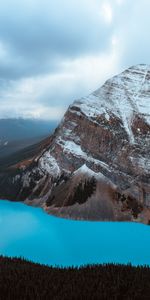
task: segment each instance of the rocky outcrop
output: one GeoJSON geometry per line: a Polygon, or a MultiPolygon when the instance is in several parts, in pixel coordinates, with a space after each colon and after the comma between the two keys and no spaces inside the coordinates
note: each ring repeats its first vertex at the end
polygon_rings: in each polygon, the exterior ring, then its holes
{"type": "Polygon", "coordinates": [[[1,173],[0,180],[0,197],[9,199],[22,200],[33,205],[41,205],[46,211],[60,216],[78,219],[107,220],[119,220],[140,221],[146,223],[150,223],[150,66],[144,65],[138,65],[129,69],[107,81],[102,87],[87,97],[75,101],[68,109],[62,121],[43,149],[37,155],[33,156],[27,161],[22,161],[15,165],[10,166],[1,173]]]}

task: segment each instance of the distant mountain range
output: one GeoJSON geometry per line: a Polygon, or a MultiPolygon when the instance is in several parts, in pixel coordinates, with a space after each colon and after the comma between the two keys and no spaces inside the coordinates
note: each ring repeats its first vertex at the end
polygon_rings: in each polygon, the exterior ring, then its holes
{"type": "Polygon", "coordinates": [[[56,127],[57,126],[57,122],[51,121],[35,120],[31,119],[24,119],[18,118],[20,119],[0,119],[0,160],[9,155],[16,152],[17,151],[34,144],[51,134],[56,127]]]}
{"type": "Polygon", "coordinates": [[[33,205],[39,205],[49,213],[68,218],[92,220],[113,220],[142,222],[150,225],[150,66],[146,65],[137,65],[126,70],[122,73],[110,79],[99,89],[87,97],[75,101],[68,109],[62,121],[52,135],[34,148],[26,157],[21,154],[14,160],[10,160],[8,164],[1,165],[0,184],[0,197],[4,199],[18,200],[33,205]]]}

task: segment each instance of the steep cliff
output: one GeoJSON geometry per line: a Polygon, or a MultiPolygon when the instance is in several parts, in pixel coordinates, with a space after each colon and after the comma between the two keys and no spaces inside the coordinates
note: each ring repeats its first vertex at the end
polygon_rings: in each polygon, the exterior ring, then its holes
{"type": "Polygon", "coordinates": [[[99,89],[87,97],[75,101],[68,109],[62,121],[54,133],[46,142],[36,155],[31,155],[30,159],[23,160],[4,168],[0,175],[0,197],[3,198],[22,201],[32,205],[41,205],[46,211],[60,216],[78,219],[107,220],[125,220],[140,221],[146,223],[150,223],[150,66],[146,65],[138,65],[128,69],[122,73],[109,80],[99,89]]]}

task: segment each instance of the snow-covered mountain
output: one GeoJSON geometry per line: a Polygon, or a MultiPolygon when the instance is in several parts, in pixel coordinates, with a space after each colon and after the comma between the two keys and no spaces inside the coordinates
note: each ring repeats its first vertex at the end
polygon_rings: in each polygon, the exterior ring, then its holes
{"type": "Polygon", "coordinates": [[[40,205],[48,212],[56,215],[78,219],[107,220],[127,220],[140,221],[146,223],[150,223],[150,66],[146,65],[138,65],[128,69],[122,73],[109,80],[99,89],[87,97],[75,101],[68,109],[62,121],[53,134],[43,145],[40,149],[39,154],[34,155],[9,166],[2,169],[0,180],[0,197],[5,199],[20,200],[32,205],[40,205]]]}

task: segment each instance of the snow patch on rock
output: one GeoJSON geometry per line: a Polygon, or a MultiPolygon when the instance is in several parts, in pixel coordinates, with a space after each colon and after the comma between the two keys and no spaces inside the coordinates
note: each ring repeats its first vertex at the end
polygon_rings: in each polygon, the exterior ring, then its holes
{"type": "Polygon", "coordinates": [[[39,166],[42,171],[46,171],[49,174],[54,175],[52,176],[56,177],[60,175],[60,169],[58,164],[55,158],[51,155],[49,151],[48,151],[46,152],[45,152],[43,156],[39,159],[39,166]]]}
{"type": "Polygon", "coordinates": [[[81,149],[81,146],[77,144],[73,141],[65,141],[60,138],[57,141],[58,144],[59,142],[62,147],[63,145],[63,152],[67,154],[71,154],[70,153],[73,155],[81,158],[84,159],[84,160],[94,164],[97,165],[101,166],[109,171],[110,171],[110,167],[104,162],[94,158],[81,149]]]}

